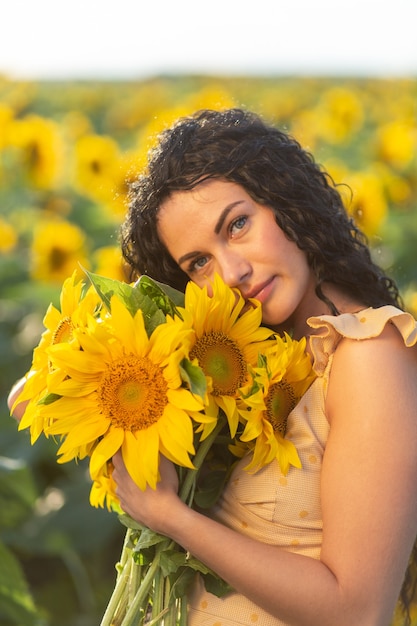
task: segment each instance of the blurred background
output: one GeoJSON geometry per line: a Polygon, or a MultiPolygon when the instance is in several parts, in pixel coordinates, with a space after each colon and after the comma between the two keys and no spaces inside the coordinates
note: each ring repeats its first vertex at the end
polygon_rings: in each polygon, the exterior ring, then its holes
{"type": "Polygon", "coordinates": [[[417,316],[417,47],[415,43],[417,4],[412,0],[383,3],[376,0],[300,0],[248,3],[211,1],[210,6],[189,1],[144,3],[133,0],[106,1],[76,0],[64,5],[49,0],[15,0],[2,9],[0,51],[0,624],[7,626],[98,626],[112,589],[124,531],[114,514],[90,507],[88,500],[90,485],[85,464],[56,464],[57,442],[41,438],[31,447],[28,432],[19,432],[5,405],[10,386],[31,367],[32,351],[43,330],[42,320],[50,301],[58,306],[61,284],[79,263],[97,273],[123,279],[117,232],[124,215],[127,185],[141,170],[156,134],[174,119],[202,107],[220,108],[240,106],[253,109],[295,136],[330,171],[336,182],[347,182],[353,195],[346,193],[346,206],[368,236],[376,259],[399,283],[407,308],[417,316]]]}

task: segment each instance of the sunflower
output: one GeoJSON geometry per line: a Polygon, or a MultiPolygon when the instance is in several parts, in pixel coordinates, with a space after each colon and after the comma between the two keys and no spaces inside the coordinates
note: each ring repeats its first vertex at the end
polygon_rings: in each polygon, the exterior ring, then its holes
{"type": "Polygon", "coordinates": [[[345,181],[353,192],[353,196],[344,194],[345,205],[349,213],[361,229],[365,232],[368,237],[374,236],[380,229],[387,217],[389,208],[382,178],[376,173],[371,170],[347,174],[345,177],[345,181]]]}
{"type": "Polygon", "coordinates": [[[47,385],[48,378],[53,374],[49,357],[47,351],[50,346],[62,343],[70,343],[75,340],[74,333],[75,328],[84,326],[87,322],[88,316],[93,315],[99,306],[99,299],[95,291],[91,288],[84,293],[85,283],[77,279],[77,271],[64,281],[60,296],[60,310],[50,303],[43,321],[45,329],[39,344],[34,350],[31,368],[26,375],[25,385],[14,405],[28,401],[24,415],[19,424],[19,429],[30,427],[32,445],[44,429],[43,417],[39,414],[40,405],[37,403],[48,394],[47,385]]]}
{"type": "Polygon", "coordinates": [[[83,230],[75,224],[64,220],[43,220],[35,229],[31,250],[31,276],[36,280],[52,282],[60,282],[70,275],[79,264],[85,267],[89,266],[87,255],[87,239],[83,230]]]}
{"type": "Polygon", "coordinates": [[[286,475],[290,464],[296,467],[302,467],[295,446],[285,436],[288,416],[315,378],[309,355],[305,352],[306,340],[294,341],[286,333],[284,339],[278,336],[275,337],[274,345],[261,356],[259,366],[252,369],[252,384],[242,391],[242,403],[244,408],[239,412],[247,422],[240,438],[242,442],[253,442],[253,457],[246,469],[250,471],[256,471],[276,458],[279,463],[281,471],[286,475]]]}
{"type": "Polygon", "coordinates": [[[61,182],[64,162],[64,144],[58,124],[51,120],[33,114],[20,119],[13,120],[8,126],[8,137],[10,145],[18,149],[20,164],[30,183],[38,189],[53,189],[61,182]]]}
{"type": "Polygon", "coordinates": [[[121,300],[111,297],[111,314],[96,323],[91,317],[89,327],[76,329],[75,333],[80,349],[73,343],[54,345],[47,351],[52,364],[62,375],[50,381],[49,391],[60,396],[55,402],[43,405],[39,410],[48,424],[46,435],[64,435],[64,440],[58,451],[67,460],[77,457],[84,446],[91,446],[90,473],[93,480],[103,475],[103,468],[120,447],[129,473],[140,488],[145,489],[147,484],[155,488],[158,478],[159,452],[180,466],[194,468],[189,455],[194,453],[194,429],[189,412],[194,412],[197,417],[204,406],[203,400],[189,391],[182,383],[180,364],[187,355],[192,331],[179,319],[158,325],[149,338],[146,332],[143,315],[140,308],[133,317],[121,300]]]}
{"type": "Polygon", "coordinates": [[[120,248],[117,246],[105,246],[95,250],[93,257],[96,266],[95,271],[97,274],[123,282],[126,282],[126,274],[124,270],[124,263],[120,248]]]}
{"type": "Polygon", "coordinates": [[[14,250],[18,242],[18,234],[17,232],[10,222],[7,221],[0,217],[0,255],[5,255],[14,250]]]}
{"type": "Polygon", "coordinates": [[[231,436],[234,437],[239,423],[239,416],[236,404],[240,388],[248,384],[248,365],[255,365],[258,359],[258,355],[270,343],[266,341],[271,335],[271,330],[261,327],[261,305],[255,300],[248,304],[238,291],[227,286],[217,274],[212,284],[212,296],[209,296],[206,287],[201,288],[191,282],[186,287],[184,309],[180,309],[181,315],[193,327],[195,335],[194,344],[190,351],[190,359],[196,361],[208,379],[209,385],[208,405],[205,413],[214,419],[218,416],[219,408],[223,410],[228,420],[231,436]]]}
{"type": "Polygon", "coordinates": [[[118,144],[112,137],[105,135],[90,134],[79,137],[75,144],[74,165],[74,183],[77,189],[82,193],[96,200],[100,201],[107,199],[112,192],[112,182],[114,174],[118,167],[120,156],[120,152],[118,144]]]}
{"type": "Polygon", "coordinates": [[[116,484],[112,476],[113,466],[111,462],[107,462],[103,467],[93,482],[90,492],[90,502],[91,506],[104,508],[105,503],[108,510],[117,510],[121,512],[119,499],[116,494],[116,484]]]}

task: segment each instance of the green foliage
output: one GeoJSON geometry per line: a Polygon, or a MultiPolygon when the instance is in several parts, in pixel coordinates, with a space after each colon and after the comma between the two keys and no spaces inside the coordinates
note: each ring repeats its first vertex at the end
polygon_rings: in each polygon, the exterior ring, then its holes
{"type": "Polygon", "coordinates": [[[12,528],[24,520],[31,511],[36,499],[36,491],[30,469],[20,460],[16,460],[3,457],[0,457],[0,528],[12,528]]]}
{"type": "MultiPolygon", "coordinates": [[[[22,569],[13,553],[0,541],[0,623],[7,625],[15,624],[19,626],[35,626],[41,623],[31,595],[22,569]]],[[[35,501],[36,493],[30,471],[21,461],[0,457],[0,531],[14,527],[28,517],[35,501]]]]}
{"type": "Polygon", "coordinates": [[[41,626],[42,622],[32,600],[24,575],[20,566],[14,555],[0,542],[0,623],[4,626],[41,626]]]}
{"type": "Polygon", "coordinates": [[[87,275],[107,309],[111,311],[111,300],[112,296],[117,296],[126,306],[133,317],[140,310],[142,311],[147,332],[150,337],[155,328],[162,323],[164,323],[166,315],[173,315],[177,313],[177,303],[183,302],[184,295],[172,288],[157,282],[145,276],[142,277],[133,285],[128,284],[86,271],[87,275]]]}
{"type": "Polygon", "coordinates": [[[200,396],[202,398],[204,398],[207,390],[207,381],[205,376],[201,368],[197,366],[192,363],[187,359],[183,359],[180,365],[181,378],[187,385],[193,394],[200,396]]]}

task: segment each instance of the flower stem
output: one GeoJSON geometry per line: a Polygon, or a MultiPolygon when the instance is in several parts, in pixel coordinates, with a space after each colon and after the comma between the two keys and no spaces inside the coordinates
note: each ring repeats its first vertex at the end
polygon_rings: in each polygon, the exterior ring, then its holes
{"type": "Polygon", "coordinates": [[[155,573],[154,580],[154,590],[152,608],[152,620],[155,620],[160,613],[164,606],[164,580],[160,569],[159,567],[155,573]]]}
{"type": "Polygon", "coordinates": [[[187,626],[187,596],[184,596],[180,598],[179,603],[179,611],[178,626],[187,626]]]}
{"type": "Polygon", "coordinates": [[[142,566],[134,561],[133,557],[131,556],[132,563],[130,576],[129,583],[129,598],[128,602],[130,604],[137,592],[138,585],[140,584],[142,566]]]}
{"type": "Polygon", "coordinates": [[[120,626],[132,626],[143,623],[144,614],[141,619],[140,613],[141,611],[145,613],[148,602],[147,601],[153,584],[154,578],[159,567],[160,559],[160,552],[167,548],[165,542],[158,545],[158,549],[154,559],[149,566],[147,571],[141,582],[137,592],[120,626]]]}
{"type": "Polygon", "coordinates": [[[126,560],[123,569],[119,573],[117,579],[116,584],[102,620],[100,626],[112,626],[114,623],[114,616],[124,593],[130,576],[130,572],[133,561],[131,558],[126,560]]]}
{"type": "MultiPolygon", "coordinates": [[[[225,420],[222,415],[218,420],[216,425],[212,432],[202,441],[200,441],[197,451],[193,460],[193,463],[196,469],[189,470],[186,474],[184,481],[180,489],[180,497],[183,502],[187,502],[189,499],[190,494],[193,494],[195,486],[195,481],[198,471],[201,467],[203,462],[213,443],[222,429],[225,423],[225,420]]],[[[188,502],[189,507],[193,502],[188,502]]]]}

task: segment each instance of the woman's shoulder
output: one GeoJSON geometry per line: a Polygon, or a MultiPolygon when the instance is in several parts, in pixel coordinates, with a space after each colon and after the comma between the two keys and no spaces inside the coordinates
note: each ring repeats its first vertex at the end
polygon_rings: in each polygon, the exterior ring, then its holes
{"type": "MultiPolygon", "coordinates": [[[[406,347],[417,345],[417,323],[411,314],[403,311],[394,306],[387,305],[377,308],[367,308],[351,313],[344,313],[338,316],[325,315],[309,318],[308,323],[313,330],[310,340],[310,347],[313,355],[314,365],[318,374],[322,373],[326,367],[330,357],[335,351],[341,340],[345,338],[358,341],[362,344],[363,340],[380,338],[386,342],[390,336],[393,343],[401,342],[406,347]]],[[[361,349],[367,350],[364,344],[361,349]]]]}
{"type": "Polygon", "coordinates": [[[404,334],[395,323],[386,323],[378,334],[359,340],[349,337],[342,337],[333,356],[329,373],[326,401],[326,410],[329,420],[333,423],[335,415],[343,415],[349,410],[349,419],[353,419],[350,411],[359,413],[363,421],[371,421],[372,414],[378,415],[377,423],[382,423],[385,418],[392,421],[392,428],[408,428],[415,438],[417,421],[417,338],[410,342],[410,336],[408,332],[404,334]]]}

